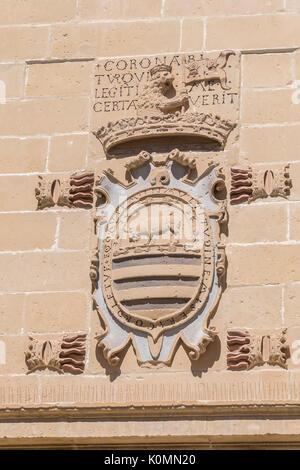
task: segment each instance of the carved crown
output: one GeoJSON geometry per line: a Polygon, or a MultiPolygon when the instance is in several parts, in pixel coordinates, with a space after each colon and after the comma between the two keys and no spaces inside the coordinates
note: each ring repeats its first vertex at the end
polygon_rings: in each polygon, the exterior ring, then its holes
{"type": "Polygon", "coordinates": [[[160,64],[155,66],[150,69],[150,74],[151,76],[155,75],[158,71],[165,71],[170,72],[172,71],[172,67],[168,65],[164,64],[160,64]]]}
{"type": "Polygon", "coordinates": [[[135,118],[127,118],[114,122],[109,122],[107,126],[103,126],[97,131],[94,134],[104,147],[104,151],[107,152],[114,147],[120,144],[130,141],[155,137],[174,136],[193,136],[200,139],[204,139],[217,144],[223,149],[228,136],[235,126],[233,122],[222,119],[217,115],[201,113],[184,113],[176,112],[175,114],[171,114],[148,116],[142,116],[135,118]]]}

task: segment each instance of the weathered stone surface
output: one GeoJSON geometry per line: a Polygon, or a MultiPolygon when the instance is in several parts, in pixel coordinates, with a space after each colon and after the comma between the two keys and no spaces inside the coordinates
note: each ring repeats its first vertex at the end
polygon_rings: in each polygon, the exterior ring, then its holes
{"type": "Polygon", "coordinates": [[[300,315],[299,309],[300,289],[300,284],[296,283],[288,283],[286,287],[285,294],[285,321],[287,326],[294,327],[298,326],[300,315]]]}
{"type": "Polygon", "coordinates": [[[88,260],[84,252],[66,252],[62,253],[56,252],[31,252],[33,253],[10,254],[0,254],[1,276],[1,285],[4,292],[40,291],[55,290],[59,291],[83,289],[88,287],[88,260]]]}
{"type": "Polygon", "coordinates": [[[245,55],[243,59],[243,84],[245,88],[258,87],[267,88],[285,86],[291,84],[292,80],[291,66],[292,54],[253,54],[245,55]]]}
{"type": "MultiPolygon", "coordinates": [[[[300,131],[300,125],[295,125],[285,126],[284,129],[280,126],[274,124],[274,126],[268,127],[243,127],[241,130],[240,146],[245,162],[253,163],[272,162],[287,162],[297,160],[300,149],[300,144],[297,138],[297,136],[300,131]]],[[[297,184],[296,179],[293,183],[297,184]]]]}
{"type": "Polygon", "coordinates": [[[69,331],[86,331],[87,327],[87,298],[85,294],[81,292],[58,292],[54,293],[27,294],[26,301],[25,320],[24,331],[32,333],[62,332],[69,331]]]}
{"type": "Polygon", "coordinates": [[[91,236],[92,231],[91,222],[91,215],[87,212],[76,212],[74,213],[65,213],[61,214],[60,218],[60,222],[58,240],[58,247],[64,249],[89,249],[89,244],[91,236]]]}
{"type": "Polygon", "coordinates": [[[234,286],[251,285],[270,284],[274,284],[291,281],[298,281],[300,273],[300,267],[298,261],[298,257],[300,253],[300,244],[281,245],[261,244],[263,245],[235,246],[231,246],[228,250],[229,267],[228,270],[228,284],[234,286]]]}
{"type": "Polygon", "coordinates": [[[47,249],[51,248],[54,243],[56,230],[57,218],[56,214],[28,213],[21,214],[0,214],[0,223],[2,228],[0,234],[0,251],[47,249]]]}
{"type": "Polygon", "coordinates": [[[1,135],[17,135],[44,134],[48,135],[54,132],[60,133],[64,133],[87,130],[88,98],[58,98],[56,99],[42,99],[38,100],[17,102],[11,102],[1,105],[0,114],[2,120],[2,124],[0,132],[1,135]]]}
{"type": "Polygon", "coordinates": [[[76,0],[65,0],[63,3],[58,0],[26,0],[25,2],[22,0],[3,0],[1,3],[1,19],[0,21],[2,25],[15,24],[48,23],[58,21],[65,21],[73,19],[76,13],[76,0]]]}
{"type": "Polygon", "coordinates": [[[280,205],[260,206],[255,205],[243,207],[237,206],[230,207],[230,216],[231,218],[229,240],[233,243],[245,243],[262,242],[283,241],[287,239],[287,207],[281,203],[280,205]],[[274,225],[278,226],[275,232],[274,230],[274,225]]]}
{"type": "Polygon", "coordinates": [[[128,448],[136,445],[145,448],[268,448],[274,445],[299,448],[300,365],[299,290],[300,181],[299,140],[300,105],[299,2],[295,0],[215,0],[182,2],[178,0],[2,0],[1,4],[0,35],[0,312],[0,447],[52,446],[128,448]],[[127,200],[131,203],[146,202],[147,214],[130,213],[124,239],[110,240],[110,218],[121,214],[115,207],[127,200]],[[183,224],[202,222],[191,243],[181,237],[177,216],[187,202],[194,208],[183,224]],[[193,251],[201,233],[204,241],[204,252],[193,251]],[[195,212],[198,198],[205,205],[206,216],[195,212]],[[154,215],[148,210],[163,203],[162,214],[154,215]],[[243,332],[250,338],[249,349],[243,339],[243,332]]]}
{"type": "Polygon", "coordinates": [[[45,26],[27,27],[7,27],[3,26],[0,31],[0,53],[2,61],[10,61],[40,59],[46,56],[48,45],[48,28],[45,26]]]}
{"type": "Polygon", "coordinates": [[[25,93],[25,97],[64,96],[84,95],[89,95],[91,90],[91,86],[92,62],[76,62],[54,63],[56,62],[48,64],[36,64],[28,65],[26,86],[25,93]]]}
{"type": "Polygon", "coordinates": [[[261,49],[269,49],[296,46],[299,42],[299,31],[298,26],[299,18],[297,14],[293,13],[284,15],[256,15],[215,18],[208,19],[207,24],[207,50],[220,49],[224,43],[224,39],[226,36],[226,48],[250,49],[254,50],[261,49]]]}
{"type": "Polygon", "coordinates": [[[60,26],[61,25],[54,26],[52,30],[51,51],[52,56],[57,58],[68,57],[100,57],[104,55],[110,57],[137,54],[147,54],[165,52],[170,52],[174,50],[178,50],[179,42],[180,24],[175,21],[151,22],[143,21],[133,22],[117,22],[113,23],[109,22],[98,23],[60,26]]]}
{"type": "Polygon", "coordinates": [[[50,171],[53,172],[68,171],[73,172],[74,169],[84,169],[86,165],[88,146],[88,135],[84,134],[83,135],[77,134],[69,134],[71,135],[53,136],[51,139],[50,149],[48,165],[50,171]]]}
{"type": "Polygon", "coordinates": [[[253,124],[290,123],[297,122],[299,118],[299,108],[293,103],[292,98],[293,89],[288,89],[284,90],[280,89],[281,90],[267,90],[263,91],[247,90],[244,93],[242,101],[242,112],[244,124],[253,124]]]}
{"type": "Polygon", "coordinates": [[[227,0],[225,3],[225,12],[224,10],[224,3],[217,0],[210,0],[206,2],[199,2],[196,0],[189,1],[188,6],[179,0],[165,0],[164,11],[164,16],[176,16],[180,17],[193,16],[224,16],[224,12],[228,16],[241,14],[241,15],[265,13],[280,11],[282,10],[282,2],[279,0],[273,0],[265,2],[261,2],[258,0],[227,0]]]}
{"type": "Polygon", "coordinates": [[[113,2],[106,0],[100,2],[97,0],[79,0],[79,14],[82,19],[93,19],[104,20],[102,19],[112,20],[136,18],[151,18],[160,17],[161,11],[161,0],[154,0],[150,3],[146,0],[140,0],[137,2],[134,0],[129,0],[125,2],[122,0],[116,0],[113,2]]]}
{"type": "Polygon", "coordinates": [[[11,176],[1,175],[0,180],[0,211],[22,211],[26,210],[33,211],[36,209],[37,205],[35,194],[32,190],[35,186],[37,179],[37,175],[15,176],[11,176]]]}
{"type": "Polygon", "coordinates": [[[23,139],[15,138],[0,139],[0,159],[1,173],[21,173],[42,172],[45,170],[47,153],[48,151],[48,142],[46,138],[23,139]]]}
{"type": "Polygon", "coordinates": [[[23,325],[24,301],[26,297],[22,294],[0,294],[0,334],[2,335],[19,334],[23,325]]]}
{"type": "MultiPolygon", "coordinates": [[[[221,299],[218,314],[222,322],[222,329],[231,330],[229,329],[241,328],[245,329],[250,328],[255,328],[259,325],[260,328],[280,328],[282,325],[281,311],[282,307],[282,288],[278,286],[249,286],[245,287],[229,288],[223,295],[221,299]]],[[[221,325],[217,327],[221,331],[221,325]]],[[[216,317],[214,323],[218,320],[216,317]]]]}
{"type": "Polygon", "coordinates": [[[25,67],[24,64],[0,64],[0,80],[4,82],[5,88],[6,99],[15,98],[22,98],[23,94],[24,82],[24,71],[25,67]]]}

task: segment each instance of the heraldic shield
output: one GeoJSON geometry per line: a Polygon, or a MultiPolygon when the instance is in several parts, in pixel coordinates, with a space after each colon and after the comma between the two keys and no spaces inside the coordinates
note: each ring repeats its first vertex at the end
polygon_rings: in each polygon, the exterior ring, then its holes
{"type": "MultiPolygon", "coordinates": [[[[123,350],[131,343],[140,365],[171,364],[177,343],[182,341],[192,360],[197,360],[218,333],[208,325],[218,303],[222,288],[222,279],[225,269],[225,247],[222,241],[222,225],[227,223],[225,177],[220,166],[220,153],[215,150],[223,147],[227,137],[235,125],[210,114],[186,112],[185,107],[187,97],[184,92],[177,98],[168,99],[161,92],[164,107],[145,109],[145,95],[136,117],[122,120],[102,128],[95,134],[108,154],[119,145],[120,149],[103,163],[95,189],[99,202],[96,209],[96,232],[98,244],[91,268],[94,303],[103,323],[103,330],[97,337],[99,345],[110,365],[117,365],[123,350]],[[187,137],[205,142],[206,150],[187,151],[187,137]],[[185,149],[171,148],[178,135],[185,138],[185,149]],[[161,146],[154,143],[163,137],[166,143],[161,146]]],[[[166,88],[171,83],[170,68],[160,66],[151,71],[151,78],[163,81],[166,76],[166,88]]]]}
{"type": "Polygon", "coordinates": [[[218,201],[213,195],[217,188],[223,188],[224,180],[221,170],[211,166],[194,187],[177,176],[184,173],[174,158],[181,153],[176,149],[165,157],[165,166],[155,166],[155,156],[149,157],[147,164],[135,171],[136,183],[128,189],[120,187],[118,192],[114,191],[115,182],[104,173],[97,189],[107,195],[108,202],[101,212],[98,234],[99,244],[97,260],[99,260],[99,280],[94,296],[98,310],[106,326],[105,331],[99,336],[99,344],[112,364],[118,362],[118,354],[131,340],[140,363],[170,363],[176,343],[181,339],[190,351],[190,357],[195,360],[205,351],[207,344],[213,340],[216,332],[207,325],[220,297],[220,280],[225,268],[224,246],[220,242],[220,225],[226,221],[226,207],[224,201],[218,201]]]}

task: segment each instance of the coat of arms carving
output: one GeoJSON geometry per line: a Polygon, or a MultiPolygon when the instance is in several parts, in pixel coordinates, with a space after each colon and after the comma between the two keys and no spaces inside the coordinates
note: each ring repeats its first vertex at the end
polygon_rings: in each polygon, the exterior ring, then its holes
{"type": "MultiPolygon", "coordinates": [[[[97,336],[99,345],[110,365],[117,365],[122,351],[131,343],[135,351],[139,364],[154,365],[171,363],[176,346],[182,341],[192,361],[198,359],[218,333],[210,325],[210,319],[216,309],[222,289],[222,281],[226,266],[225,247],[223,229],[227,222],[225,176],[222,170],[222,151],[235,123],[220,116],[190,107],[188,90],[184,78],[179,88],[173,88],[174,76],[171,65],[159,64],[149,70],[148,80],[138,98],[135,117],[127,117],[108,123],[94,132],[106,152],[106,160],[101,163],[94,190],[100,202],[95,207],[95,229],[97,245],[91,266],[94,303],[104,325],[103,331],[97,336]]],[[[225,54],[224,68],[229,56],[235,54],[231,51],[225,54]]],[[[207,79],[220,79],[209,75],[207,79]]],[[[195,74],[193,83],[198,82],[195,74]]],[[[199,75],[199,81],[206,78],[199,75]]]]}

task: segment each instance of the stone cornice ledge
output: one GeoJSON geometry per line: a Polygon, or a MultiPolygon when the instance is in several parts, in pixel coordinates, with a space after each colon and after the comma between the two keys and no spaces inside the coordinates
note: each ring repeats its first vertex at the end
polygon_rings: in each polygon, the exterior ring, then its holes
{"type": "Polygon", "coordinates": [[[156,421],[168,419],[184,420],[189,419],[197,420],[214,419],[236,419],[240,418],[247,419],[287,419],[289,418],[300,419],[300,403],[272,403],[250,404],[231,405],[225,404],[197,405],[193,404],[171,405],[166,404],[162,406],[155,405],[139,406],[131,406],[127,405],[110,407],[98,406],[68,406],[28,407],[8,408],[0,410],[0,421],[12,421],[17,419],[24,422],[34,420],[39,421],[43,419],[76,421],[80,420],[91,419],[105,420],[110,419],[132,420],[139,419],[153,419],[156,421]]]}
{"type": "Polygon", "coordinates": [[[64,418],[73,419],[96,418],[100,419],[118,417],[130,419],[147,417],[161,419],[170,417],[175,418],[227,417],[241,416],[248,417],[266,417],[287,416],[300,417],[300,375],[283,370],[270,371],[265,369],[264,373],[248,372],[238,372],[213,373],[208,377],[187,379],[186,374],[182,374],[180,381],[168,374],[168,379],[147,374],[137,380],[136,376],[127,376],[113,383],[106,377],[80,376],[82,377],[44,375],[8,377],[0,381],[0,419],[11,420],[18,418],[23,420],[43,417],[54,419],[64,418]]]}

